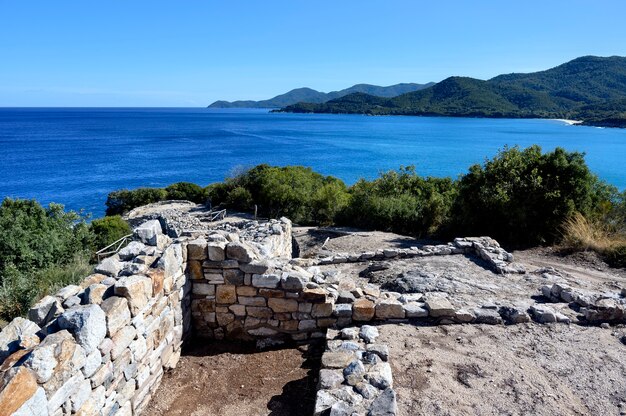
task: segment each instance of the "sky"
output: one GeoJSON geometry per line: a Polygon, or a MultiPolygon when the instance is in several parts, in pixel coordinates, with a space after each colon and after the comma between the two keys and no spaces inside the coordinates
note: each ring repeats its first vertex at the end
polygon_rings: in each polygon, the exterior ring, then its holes
{"type": "Polygon", "coordinates": [[[320,0],[302,1],[187,0],[183,1],[139,0],[76,1],[64,0],[0,0],[0,107],[27,106],[151,106],[192,107],[205,106],[216,100],[266,99],[294,88],[306,86],[325,92],[342,89],[358,83],[389,85],[402,82],[436,82],[455,74],[486,79],[502,73],[531,72],[550,68],[582,55],[626,55],[626,2],[622,0],[581,0],[503,1],[499,0],[419,1],[320,0]]]}

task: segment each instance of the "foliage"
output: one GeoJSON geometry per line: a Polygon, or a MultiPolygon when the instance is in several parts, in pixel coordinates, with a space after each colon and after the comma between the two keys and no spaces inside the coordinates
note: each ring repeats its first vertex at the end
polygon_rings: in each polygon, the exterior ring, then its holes
{"type": "Polygon", "coordinates": [[[120,215],[140,206],[165,200],[167,197],[167,192],[165,189],[155,188],[140,188],[133,190],[120,190],[109,193],[106,203],[106,215],[120,215]]]}
{"type": "Polygon", "coordinates": [[[556,240],[561,224],[575,212],[589,214],[601,204],[609,196],[609,192],[589,170],[581,153],[571,152],[558,148],[551,152],[542,154],[540,146],[532,146],[523,150],[516,147],[504,149],[493,159],[482,165],[473,165],[468,173],[459,180],[459,193],[454,208],[455,226],[464,235],[488,235],[505,242],[521,245],[551,243],[556,240]]]}
{"type": "Polygon", "coordinates": [[[449,211],[456,192],[455,182],[448,178],[423,178],[416,174],[414,167],[409,167],[383,173],[379,178],[372,181],[361,180],[350,189],[351,197],[348,205],[339,217],[342,222],[352,226],[398,232],[418,236],[429,236],[438,235],[449,220],[449,211]]]}
{"type": "Polygon", "coordinates": [[[0,206],[0,226],[3,231],[0,235],[0,316],[7,320],[25,312],[35,298],[56,288],[69,284],[86,275],[84,266],[88,263],[90,246],[92,239],[89,229],[81,216],[73,211],[65,212],[62,206],[57,204],[50,204],[48,208],[44,208],[34,200],[15,200],[6,198],[0,206]]]}
{"type": "Polygon", "coordinates": [[[192,183],[186,182],[179,182],[168,186],[165,188],[166,194],[166,199],[171,200],[186,200],[191,201],[197,203],[202,203],[206,202],[207,196],[206,190],[198,185],[192,183]]]}
{"type": "Polygon", "coordinates": [[[113,216],[108,216],[93,220],[90,225],[90,231],[92,234],[92,247],[94,251],[101,249],[116,241],[124,236],[132,233],[131,226],[118,215],[113,216]]]}

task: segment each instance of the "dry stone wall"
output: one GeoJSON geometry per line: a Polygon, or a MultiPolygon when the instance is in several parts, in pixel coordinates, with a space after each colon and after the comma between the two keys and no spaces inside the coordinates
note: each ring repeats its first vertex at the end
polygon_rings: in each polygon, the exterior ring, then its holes
{"type": "Polygon", "coordinates": [[[29,319],[15,318],[0,334],[0,415],[129,415],[141,413],[159,384],[164,371],[175,367],[180,355],[182,341],[188,332],[190,320],[188,296],[190,285],[185,275],[185,246],[165,236],[158,221],[149,221],[135,230],[136,239],[117,255],[107,259],[95,268],[97,273],[90,275],[81,284],[65,287],[54,295],[44,297],[28,312],[29,319]]]}

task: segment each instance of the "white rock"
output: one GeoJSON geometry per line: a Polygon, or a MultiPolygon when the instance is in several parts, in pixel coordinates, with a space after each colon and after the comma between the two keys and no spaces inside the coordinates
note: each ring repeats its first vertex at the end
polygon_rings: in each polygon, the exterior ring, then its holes
{"type": "Polygon", "coordinates": [[[97,305],[85,305],[75,307],[63,313],[58,319],[58,323],[60,328],[69,330],[74,336],[79,345],[83,347],[88,355],[95,350],[105,337],[107,332],[106,323],[106,316],[103,310],[97,305]]]}

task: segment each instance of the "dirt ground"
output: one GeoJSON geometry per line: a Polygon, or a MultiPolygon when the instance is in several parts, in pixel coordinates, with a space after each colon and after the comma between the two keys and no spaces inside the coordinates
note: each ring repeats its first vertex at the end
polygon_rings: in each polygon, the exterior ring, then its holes
{"type": "Polygon", "coordinates": [[[408,325],[388,325],[379,327],[381,334],[379,341],[390,346],[390,358],[398,399],[399,415],[617,415],[626,410],[626,346],[619,341],[623,330],[576,326],[524,324],[511,326],[455,325],[432,327],[419,327],[408,325]]]}
{"type": "Polygon", "coordinates": [[[185,349],[176,369],[165,374],[160,388],[154,396],[144,414],[149,415],[221,416],[264,415],[283,416],[312,414],[315,400],[316,384],[322,347],[315,345],[265,351],[256,351],[254,345],[229,342],[208,342],[194,341],[189,348],[185,349]]]}

